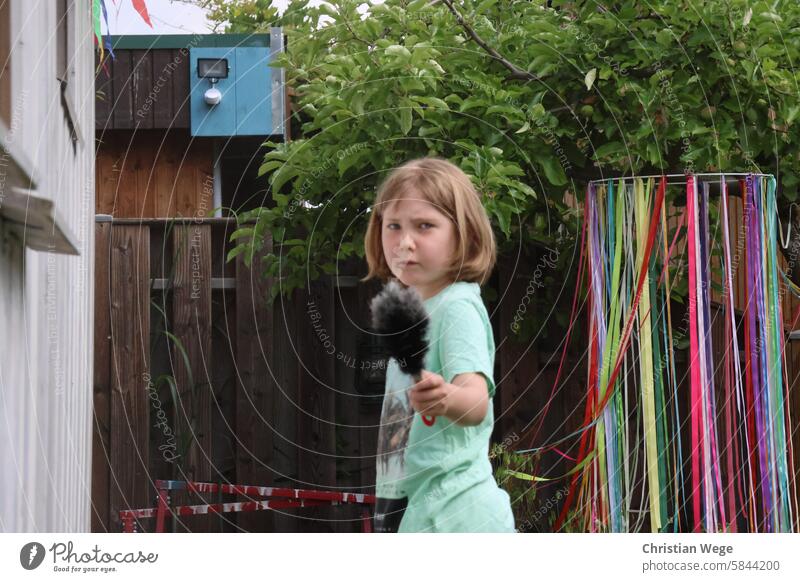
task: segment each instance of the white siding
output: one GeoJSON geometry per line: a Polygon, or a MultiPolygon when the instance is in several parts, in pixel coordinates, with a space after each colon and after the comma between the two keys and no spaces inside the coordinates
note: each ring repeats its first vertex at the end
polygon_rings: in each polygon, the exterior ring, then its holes
{"type": "Polygon", "coordinates": [[[31,161],[38,181],[36,195],[53,199],[63,219],[75,237],[81,255],[71,256],[25,249],[0,226],[0,531],[89,531],[91,504],[91,450],[93,335],[94,201],[94,63],[90,0],[76,0],[73,5],[74,82],[78,121],[83,140],[74,154],[56,75],[56,4],[51,0],[11,0],[12,60],[12,103],[17,122],[12,136],[31,161]]]}

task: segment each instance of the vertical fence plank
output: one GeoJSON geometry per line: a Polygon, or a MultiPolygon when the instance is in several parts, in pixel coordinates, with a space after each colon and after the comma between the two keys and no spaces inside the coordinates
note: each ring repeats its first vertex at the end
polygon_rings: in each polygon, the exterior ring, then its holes
{"type": "Polygon", "coordinates": [[[156,109],[156,101],[157,95],[154,91],[156,88],[153,75],[153,51],[147,50],[131,50],[132,81],[133,109],[133,122],[139,129],[149,129],[153,128],[154,109],[156,109]]]}
{"type": "Polygon", "coordinates": [[[135,173],[132,191],[128,192],[127,207],[132,209],[133,214],[127,216],[150,218],[157,216],[156,205],[156,185],[153,156],[158,149],[159,139],[151,132],[141,132],[136,136],[135,151],[131,153],[129,162],[131,171],[135,173]]]}
{"type": "Polygon", "coordinates": [[[158,106],[154,104],[150,106],[153,110],[153,127],[160,129],[170,129],[171,127],[174,110],[172,88],[172,78],[174,65],[172,63],[171,51],[166,50],[156,50],[151,51],[153,62],[153,82],[154,86],[151,90],[158,88],[157,97],[153,100],[158,102],[158,106]]]}
{"type": "MultiPolygon", "coordinates": [[[[211,228],[209,224],[186,224],[176,226],[173,232],[173,247],[175,271],[172,306],[173,316],[173,334],[179,340],[183,350],[174,341],[172,348],[172,365],[179,398],[176,407],[176,424],[178,428],[179,442],[185,443],[188,435],[190,443],[184,457],[178,462],[182,473],[179,477],[194,481],[205,481],[214,480],[215,473],[211,461],[211,443],[212,439],[211,422],[213,401],[208,369],[213,365],[210,352],[211,336],[211,228]]],[[[183,523],[194,531],[208,531],[210,517],[193,517],[183,523]]],[[[215,498],[200,501],[200,496],[192,495],[189,499],[193,504],[214,502],[215,498]]],[[[186,496],[177,496],[184,501],[186,496]]]]}
{"type": "Polygon", "coordinates": [[[114,189],[113,208],[115,217],[142,217],[144,197],[137,190],[138,181],[137,176],[138,169],[141,163],[141,157],[137,152],[129,153],[121,147],[116,152],[120,154],[112,163],[112,177],[114,189]]]}
{"type": "MultiPolygon", "coordinates": [[[[262,257],[271,251],[271,239],[265,240],[265,248],[254,256],[251,269],[245,263],[241,254],[236,257],[236,350],[237,387],[235,420],[236,477],[238,483],[251,485],[270,486],[274,484],[273,473],[274,467],[273,436],[275,428],[274,399],[276,388],[272,375],[274,371],[273,326],[273,311],[267,303],[272,280],[262,276],[262,257]]],[[[238,514],[238,526],[247,531],[273,532],[276,528],[273,511],[238,514]]]]}
{"type": "MultiPolygon", "coordinates": [[[[95,52],[95,90],[97,96],[95,100],[95,129],[104,132],[113,127],[111,112],[114,101],[114,96],[112,79],[108,68],[102,66],[100,61],[99,52],[95,52]]],[[[111,61],[109,58],[107,63],[111,61]]]]}
{"type": "MultiPolygon", "coordinates": [[[[362,401],[357,412],[360,425],[360,455],[359,462],[362,488],[358,491],[374,495],[376,479],[376,462],[378,435],[381,416],[382,398],[370,405],[362,401]]],[[[382,284],[376,279],[363,284],[359,284],[357,288],[359,309],[358,314],[358,320],[365,329],[371,328],[371,313],[369,307],[372,299],[382,288],[382,284]]]]}
{"type": "Polygon", "coordinates": [[[172,105],[173,116],[171,124],[171,128],[188,128],[190,124],[189,85],[189,62],[188,51],[185,49],[174,49],[171,54],[173,63],[175,63],[175,67],[171,74],[173,106],[172,105]]]}
{"type": "MultiPolygon", "coordinates": [[[[499,332],[496,338],[497,357],[500,362],[500,377],[495,379],[497,386],[495,402],[495,418],[499,428],[499,435],[521,435],[526,424],[533,419],[525,411],[542,411],[539,407],[525,406],[542,390],[533,390],[533,383],[539,372],[538,354],[530,345],[521,343],[512,332],[512,327],[523,314],[523,302],[528,281],[524,277],[524,273],[529,272],[524,265],[516,264],[508,258],[503,257],[498,261],[499,299],[500,303],[498,328],[499,332]]],[[[536,418],[537,423],[541,420],[536,418]]]]}
{"type": "Polygon", "coordinates": [[[116,226],[111,229],[111,307],[110,314],[112,386],[110,408],[111,487],[110,492],[110,530],[122,531],[118,513],[121,509],[145,507],[150,497],[150,487],[148,474],[149,412],[146,377],[149,370],[149,228],[145,226],[116,226]]]}
{"type": "Polygon", "coordinates": [[[120,166],[117,161],[119,148],[113,139],[106,135],[96,153],[95,167],[96,201],[96,213],[115,214],[115,209],[118,181],[120,174],[120,166]]]}
{"type": "MultiPolygon", "coordinates": [[[[288,487],[298,487],[297,438],[297,428],[299,411],[297,385],[297,348],[294,338],[293,305],[299,301],[299,291],[295,290],[290,297],[279,295],[273,305],[273,330],[274,342],[273,346],[274,358],[273,364],[277,390],[274,395],[275,428],[273,453],[276,485],[288,487]]],[[[298,531],[297,509],[275,510],[273,518],[276,532],[288,533],[298,531]]]]}
{"type": "Polygon", "coordinates": [[[153,174],[155,203],[154,212],[156,217],[172,217],[177,216],[178,181],[176,178],[181,168],[185,163],[183,159],[188,143],[182,136],[178,135],[178,130],[164,132],[163,139],[158,140],[157,146],[159,157],[153,174]]]}
{"type": "MultiPolygon", "coordinates": [[[[374,470],[377,435],[368,443],[364,433],[373,434],[373,427],[381,420],[374,415],[380,408],[376,398],[368,403],[366,380],[370,356],[375,357],[380,354],[368,354],[361,343],[377,342],[376,338],[370,336],[371,321],[369,307],[370,292],[381,285],[372,283],[363,284],[356,282],[356,275],[366,271],[366,262],[361,261],[344,264],[340,274],[353,279],[344,281],[337,289],[335,334],[336,340],[336,396],[337,442],[341,443],[337,455],[337,477],[338,487],[360,493],[373,493],[374,483],[369,480],[369,467],[374,470]]],[[[360,531],[361,524],[356,520],[361,517],[362,508],[344,506],[337,509],[335,531],[351,533],[360,531]]],[[[379,371],[384,374],[385,368],[379,371]]]]}
{"type": "Polygon", "coordinates": [[[110,316],[110,242],[111,222],[97,224],[95,228],[95,269],[94,344],[93,418],[92,473],[92,503],[91,532],[106,532],[110,529],[109,512],[109,502],[110,408],[110,316]]]}
{"type": "MultiPolygon", "coordinates": [[[[318,280],[312,281],[301,296],[304,300],[295,304],[294,316],[299,360],[298,383],[299,396],[298,427],[299,461],[298,473],[302,488],[331,489],[336,487],[335,363],[336,359],[334,294],[329,276],[323,276],[318,280]]],[[[303,522],[302,531],[331,531],[330,522],[322,521],[336,518],[330,508],[315,508],[302,512],[303,522]]]]}
{"type": "Polygon", "coordinates": [[[112,109],[113,124],[113,129],[131,129],[133,126],[133,95],[131,77],[132,68],[131,65],[131,55],[130,51],[120,51],[111,68],[114,100],[111,105],[112,109]]]}

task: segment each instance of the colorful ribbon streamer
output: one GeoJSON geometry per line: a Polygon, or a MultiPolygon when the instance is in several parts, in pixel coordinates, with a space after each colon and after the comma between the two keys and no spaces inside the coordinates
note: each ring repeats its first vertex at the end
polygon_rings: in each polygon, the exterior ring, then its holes
{"type": "Polygon", "coordinates": [[[734,250],[731,232],[731,199],[724,175],[715,183],[690,174],[686,178],[686,204],[683,212],[667,218],[667,180],[630,179],[588,185],[585,205],[579,279],[585,276],[589,340],[586,408],[574,468],[562,477],[571,476],[570,488],[555,527],[559,530],[567,519],[578,521],[578,530],[615,532],[642,531],[644,515],[649,515],[649,531],[748,531],[793,532],[797,509],[791,452],[788,391],[783,362],[785,342],[777,250],[776,183],[772,176],[749,175],[740,182],[743,216],[734,250]],[[686,285],[686,314],[681,322],[673,319],[676,285],[686,285]],[[677,357],[686,338],[689,345],[685,360],[677,357]],[[685,244],[685,255],[675,252],[677,241],[685,244]]]}

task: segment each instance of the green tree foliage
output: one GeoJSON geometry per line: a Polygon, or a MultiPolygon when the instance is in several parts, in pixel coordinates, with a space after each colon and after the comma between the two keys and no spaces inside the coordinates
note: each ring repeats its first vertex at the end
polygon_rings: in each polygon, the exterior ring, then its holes
{"type": "MultiPolygon", "coordinates": [[[[269,177],[274,205],[241,215],[258,223],[243,226],[232,235],[240,244],[230,254],[251,253],[270,232],[276,245],[263,264],[268,275],[281,278],[284,293],[336,267],[337,261],[363,254],[363,236],[377,185],[391,168],[415,156],[438,155],[454,161],[473,178],[496,228],[501,251],[574,245],[578,222],[576,212],[565,201],[565,192],[582,194],[588,179],[619,174],[694,171],[764,171],[779,176],[784,206],[795,199],[798,185],[797,82],[800,6],[796,1],[758,2],[739,0],[621,2],[605,5],[595,2],[534,2],[526,0],[465,0],[454,3],[424,0],[390,0],[370,7],[357,0],[333,0],[312,8],[306,0],[295,0],[276,24],[286,26],[288,50],[280,62],[294,91],[301,139],[272,145],[260,170],[269,177]],[[487,47],[529,75],[513,74],[487,47]],[[461,23],[448,4],[452,4],[463,18],[461,23]]],[[[256,2],[224,2],[229,12],[256,2]]],[[[239,23],[257,19],[238,15],[231,31],[242,32],[239,23]]],[[[563,263],[574,262],[572,251],[559,254],[563,263]]]]}
{"type": "Polygon", "coordinates": [[[274,26],[279,17],[277,8],[272,7],[271,0],[199,0],[191,4],[199,5],[207,10],[207,19],[215,25],[215,31],[223,31],[230,34],[245,34],[262,31],[268,31],[270,26],[274,26]]]}

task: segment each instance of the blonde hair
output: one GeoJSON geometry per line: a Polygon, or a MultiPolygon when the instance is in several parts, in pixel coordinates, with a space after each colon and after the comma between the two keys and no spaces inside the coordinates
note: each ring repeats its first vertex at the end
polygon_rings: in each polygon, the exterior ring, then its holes
{"type": "Polygon", "coordinates": [[[478,193],[467,176],[460,168],[448,161],[439,158],[427,157],[409,161],[394,169],[382,183],[371,211],[365,239],[365,251],[369,272],[361,281],[366,281],[376,277],[385,282],[394,276],[386,262],[382,245],[383,214],[389,202],[402,198],[410,191],[436,206],[437,210],[448,216],[455,223],[456,243],[456,252],[447,276],[455,281],[476,282],[483,285],[489,277],[496,262],[496,244],[490,221],[478,193]]]}

